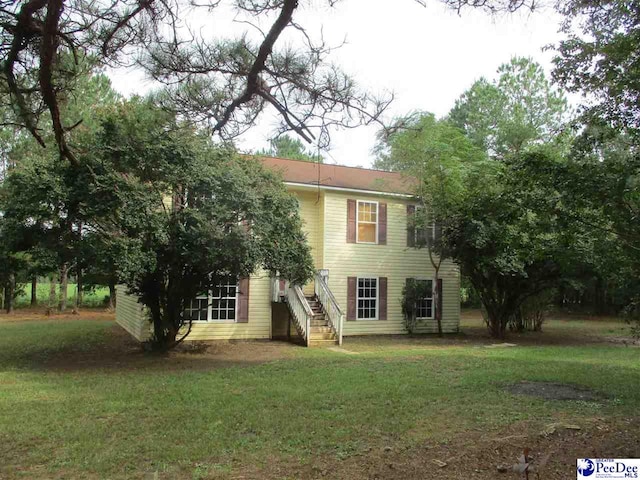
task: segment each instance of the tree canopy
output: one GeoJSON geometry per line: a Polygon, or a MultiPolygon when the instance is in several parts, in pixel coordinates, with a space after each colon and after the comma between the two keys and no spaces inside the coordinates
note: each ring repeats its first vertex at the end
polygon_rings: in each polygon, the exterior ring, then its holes
{"type": "Polygon", "coordinates": [[[285,134],[270,140],[270,148],[267,150],[261,150],[256,152],[257,155],[272,156],[274,157],[315,162],[322,162],[322,156],[318,154],[306,149],[304,145],[300,139],[289,137],[291,136],[285,134]]]}
{"type": "Polygon", "coordinates": [[[516,155],[528,146],[559,141],[567,117],[567,103],[562,93],[552,87],[541,66],[529,58],[515,57],[508,63],[502,64],[498,69],[498,79],[492,82],[482,78],[476,81],[456,102],[449,115],[451,121],[465,132],[470,139],[479,147],[487,151],[492,157],[503,159],[510,155],[516,155]]]}
{"type": "Polygon", "coordinates": [[[259,163],[239,156],[230,148],[213,146],[208,139],[176,121],[174,116],[141,100],[135,100],[107,110],[101,118],[98,132],[83,139],[82,169],[72,169],[74,190],[83,200],[87,217],[86,228],[100,235],[101,241],[109,251],[118,253],[115,263],[121,279],[149,310],[154,328],[154,345],[162,349],[170,348],[179,341],[178,334],[187,335],[192,323],[182,315],[195,296],[212,289],[227,277],[246,277],[262,268],[266,273],[275,272],[295,283],[305,283],[313,274],[313,264],[295,202],[278,176],[263,169],[259,163]]]}
{"type": "Polygon", "coordinates": [[[555,68],[553,72],[553,78],[569,91],[582,94],[585,100],[582,112],[587,117],[586,121],[605,121],[612,126],[637,132],[640,131],[640,24],[638,13],[640,3],[634,0],[608,0],[601,2],[572,0],[561,4],[560,11],[564,16],[563,30],[565,37],[556,47],[557,54],[554,59],[555,68]]]}

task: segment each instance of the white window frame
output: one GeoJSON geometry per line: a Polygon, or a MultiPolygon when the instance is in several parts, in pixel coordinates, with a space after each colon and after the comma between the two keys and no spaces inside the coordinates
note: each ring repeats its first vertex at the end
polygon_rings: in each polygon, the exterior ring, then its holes
{"type": "MultiPolygon", "coordinates": [[[[356,207],[356,243],[365,244],[379,244],[379,202],[372,200],[357,200],[356,207]],[[359,226],[360,222],[359,217],[359,208],[360,204],[376,204],[376,211],[375,234],[375,242],[370,242],[360,241],[359,236],[359,226]]],[[[361,223],[369,225],[373,224],[373,222],[363,222],[361,223]]]]}
{"type": "MultiPolygon", "coordinates": [[[[197,300],[207,299],[207,320],[193,320],[192,323],[213,323],[217,324],[224,323],[237,323],[238,319],[239,303],[239,279],[236,283],[235,296],[235,312],[234,319],[212,319],[213,303],[214,298],[212,294],[213,292],[210,290],[207,295],[201,295],[196,297],[197,300]]],[[[234,298],[232,297],[222,297],[218,298],[216,297],[217,300],[228,299],[234,298]]],[[[228,285],[226,282],[224,285],[228,285]]]]}
{"type": "Polygon", "coordinates": [[[431,320],[435,318],[435,312],[434,297],[433,292],[434,282],[432,278],[414,278],[415,281],[422,281],[431,282],[431,297],[426,297],[420,300],[422,301],[431,299],[431,316],[425,317],[416,317],[416,320],[431,320]]]}
{"type": "Polygon", "coordinates": [[[380,303],[379,299],[380,295],[380,284],[379,277],[374,275],[364,275],[356,277],[356,321],[377,321],[379,318],[379,311],[380,303]],[[372,297],[359,297],[359,284],[360,280],[366,280],[364,279],[375,280],[376,282],[375,312],[375,317],[371,318],[359,318],[359,299],[368,300],[372,299],[372,297]]]}

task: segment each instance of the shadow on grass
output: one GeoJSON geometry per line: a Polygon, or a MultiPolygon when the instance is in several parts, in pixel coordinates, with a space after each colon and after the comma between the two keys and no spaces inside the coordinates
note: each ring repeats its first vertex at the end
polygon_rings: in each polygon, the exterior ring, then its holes
{"type": "Polygon", "coordinates": [[[249,366],[294,356],[297,346],[283,342],[258,341],[226,342],[191,342],[182,344],[172,351],[162,354],[146,352],[139,343],[111,320],[55,320],[6,323],[0,325],[0,370],[18,369],[22,370],[71,372],[93,370],[117,371],[156,370],[203,370],[239,366],[249,366]]]}

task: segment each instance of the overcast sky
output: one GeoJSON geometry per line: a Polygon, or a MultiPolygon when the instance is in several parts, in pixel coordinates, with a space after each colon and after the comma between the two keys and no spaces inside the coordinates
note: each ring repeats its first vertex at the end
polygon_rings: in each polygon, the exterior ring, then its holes
{"type": "MultiPolygon", "coordinates": [[[[345,0],[333,8],[325,7],[326,1],[312,0],[317,5],[296,12],[293,19],[312,31],[319,32],[322,25],[324,37],[329,44],[339,44],[346,36],[347,44],[332,53],[331,59],[354,77],[360,86],[374,92],[389,90],[395,92],[395,100],[388,112],[389,118],[415,110],[426,110],[443,117],[450,109],[456,98],[480,76],[494,78],[497,67],[515,55],[532,57],[550,73],[552,52],[543,50],[543,46],[557,42],[560,17],[550,9],[531,13],[520,12],[512,15],[492,16],[477,10],[466,10],[459,15],[433,0],[424,8],[412,0],[345,0]]],[[[328,153],[322,152],[327,162],[355,166],[370,166],[373,158],[371,151],[378,126],[332,132],[332,146],[328,153]]],[[[238,146],[243,149],[267,148],[274,119],[267,113],[258,126],[239,139],[238,146]]],[[[150,86],[138,72],[119,72],[111,75],[115,88],[125,94],[144,93],[150,86]]],[[[216,13],[216,31],[224,35],[232,13],[221,11],[216,13]]]]}

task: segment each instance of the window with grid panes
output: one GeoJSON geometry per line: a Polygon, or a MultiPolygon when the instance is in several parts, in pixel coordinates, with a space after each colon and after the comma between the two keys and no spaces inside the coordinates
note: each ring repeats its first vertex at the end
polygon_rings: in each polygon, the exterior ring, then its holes
{"type": "Polygon", "coordinates": [[[432,280],[416,280],[420,285],[424,287],[424,291],[426,292],[426,296],[421,299],[417,302],[416,309],[416,317],[420,319],[428,319],[433,318],[433,284],[432,280]]]}
{"type": "Polygon", "coordinates": [[[357,319],[362,320],[373,320],[378,318],[377,312],[378,306],[378,278],[360,278],[359,276],[357,284],[357,319]]]}
{"type": "Polygon", "coordinates": [[[215,287],[214,287],[208,296],[199,296],[193,300],[185,311],[185,319],[197,322],[210,321],[235,321],[237,309],[237,292],[238,290],[237,279],[229,277],[215,287]]]}
{"type": "Polygon", "coordinates": [[[357,243],[377,243],[378,217],[378,202],[357,201],[357,243]]]}

